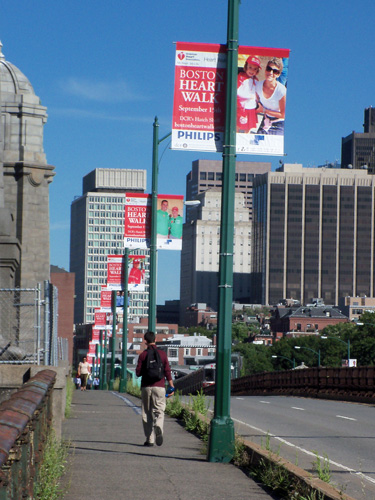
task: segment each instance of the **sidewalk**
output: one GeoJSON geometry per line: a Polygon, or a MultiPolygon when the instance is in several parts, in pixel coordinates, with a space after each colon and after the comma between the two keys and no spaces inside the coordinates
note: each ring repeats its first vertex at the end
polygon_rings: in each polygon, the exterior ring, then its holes
{"type": "Polygon", "coordinates": [[[140,400],[127,394],[121,394],[110,391],[92,391],[87,392],[75,391],[73,397],[72,416],[63,423],[63,438],[71,441],[72,449],[69,469],[63,481],[63,486],[68,489],[63,500],[125,500],[212,500],[265,500],[274,498],[232,464],[208,463],[205,456],[201,454],[202,442],[183,428],[176,420],[165,415],[164,442],[162,446],[149,448],[143,446],[144,437],[140,413],[140,400]]]}

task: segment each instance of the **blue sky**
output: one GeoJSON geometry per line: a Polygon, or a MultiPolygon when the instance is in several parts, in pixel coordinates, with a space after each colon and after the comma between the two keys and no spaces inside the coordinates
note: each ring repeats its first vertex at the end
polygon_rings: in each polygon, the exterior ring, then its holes
{"type": "MultiPolygon", "coordinates": [[[[143,168],[148,170],[148,191],[151,186],[152,130],[153,118],[158,115],[161,138],[171,131],[174,75],[174,42],[226,43],[227,29],[227,1],[207,0],[132,1],[128,0],[57,0],[50,2],[22,0],[1,0],[0,37],[6,59],[15,65],[28,77],[43,105],[47,107],[49,118],[44,130],[44,146],[48,163],[54,165],[56,174],[50,192],[51,263],[69,269],[70,205],[74,197],[82,194],[82,177],[96,167],[129,168],[143,168]]],[[[341,159],[341,138],[354,130],[362,132],[364,108],[375,104],[374,85],[375,77],[373,23],[375,12],[374,0],[338,0],[324,1],[270,0],[266,2],[243,0],[240,6],[239,44],[291,49],[285,131],[285,162],[312,166],[341,159]]],[[[194,159],[221,159],[221,154],[171,151],[166,140],[160,149],[159,193],[185,194],[185,180],[194,159]]],[[[170,285],[158,288],[157,303],[179,297],[179,252],[160,251],[158,272],[170,285]]],[[[274,169],[278,166],[279,157],[239,155],[238,159],[244,161],[271,161],[274,169]]]]}

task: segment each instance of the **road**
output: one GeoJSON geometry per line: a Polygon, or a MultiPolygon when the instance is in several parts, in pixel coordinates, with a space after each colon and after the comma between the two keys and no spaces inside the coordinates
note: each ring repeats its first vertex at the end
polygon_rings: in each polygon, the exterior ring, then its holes
{"type": "MultiPolygon", "coordinates": [[[[345,493],[357,499],[375,500],[375,406],[304,398],[273,396],[246,396],[240,397],[232,396],[231,401],[231,416],[234,421],[236,433],[265,447],[269,444],[272,450],[305,470],[312,471],[317,460],[316,453],[321,457],[321,464],[327,456],[332,475],[331,483],[345,493]]],[[[213,398],[206,398],[210,401],[210,409],[213,409],[213,398]]]]}

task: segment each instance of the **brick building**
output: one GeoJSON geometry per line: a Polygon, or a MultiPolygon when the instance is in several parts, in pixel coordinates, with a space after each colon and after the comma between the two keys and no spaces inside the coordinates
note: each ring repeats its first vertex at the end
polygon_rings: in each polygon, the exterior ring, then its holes
{"type": "Polygon", "coordinates": [[[343,314],[338,307],[330,306],[317,306],[307,307],[309,306],[281,307],[277,306],[273,311],[270,321],[271,330],[276,339],[286,336],[297,337],[307,335],[317,335],[327,326],[339,323],[345,323],[349,321],[348,317],[343,314]]]}
{"type": "Polygon", "coordinates": [[[73,343],[74,321],[74,303],[75,277],[74,273],[67,272],[63,269],[53,265],[50,265],[50,282],[57,287],[58,291],[58,336],[68,340],[68,356],[69,364],[73,365],[73,343]]]}

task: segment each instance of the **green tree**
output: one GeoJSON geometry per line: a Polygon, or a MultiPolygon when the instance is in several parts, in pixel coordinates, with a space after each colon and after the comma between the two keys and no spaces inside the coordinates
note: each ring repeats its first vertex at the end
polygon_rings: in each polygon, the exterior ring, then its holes
{"type": "Polygon", "coordinates": [[[269,371],[273,371],[273,366],[271,360],[270,348],[266,346],[262,345],[256,345],[252,343],[244,343],[236,345],[233,349],[233,352],[237,352],[242,355],[243,359],[243,369],[241,375],[248,375],[256,373],[260,373],[269,371]]]}
{"type": "Polygon", "coordinates": [[[181,327],[181,325],[178,329],[178,333],[181,334],[188,334],[193,337],[194,333],[198,334],[212,338],[214,332],[215,334],[216,330],[217,329],[209,330],[204,327],[200,326],[196,326],[185,328],[187,327],[181,327]]]}

